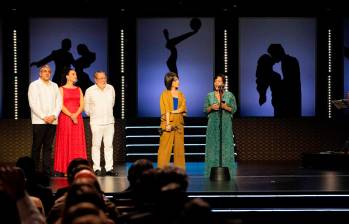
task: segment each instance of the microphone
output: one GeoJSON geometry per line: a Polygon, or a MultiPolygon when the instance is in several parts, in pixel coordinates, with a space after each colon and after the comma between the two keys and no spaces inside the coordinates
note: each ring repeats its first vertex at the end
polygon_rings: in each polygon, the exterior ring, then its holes
{"type": "Polygon", "coordinates": [[[224,91],[224,85],[219,85],[218,88],[219,91],[224,91]]]}

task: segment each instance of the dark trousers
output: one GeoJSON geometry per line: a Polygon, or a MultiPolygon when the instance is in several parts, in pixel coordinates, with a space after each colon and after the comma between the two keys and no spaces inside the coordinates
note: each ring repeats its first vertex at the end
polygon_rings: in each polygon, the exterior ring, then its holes
{"type": "Polygon", "coordinates": [[[45,174],[50,175],[51,175],[52,160],[51,159],[53,140],[55,135],[56,129],[56,125],[46,124],[33,124],[33,134],[32,155],[33,160],[34,158],[36,169],[40,169],[40,161],[41,147],[42,149],[42,155],[43,153],[42,160],[42,170],[45,174]]]}

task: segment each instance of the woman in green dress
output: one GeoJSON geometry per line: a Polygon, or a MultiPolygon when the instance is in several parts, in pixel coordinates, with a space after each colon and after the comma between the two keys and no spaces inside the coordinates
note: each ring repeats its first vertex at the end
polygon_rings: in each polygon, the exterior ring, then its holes
{"type": "Polygon", "coordinates": [[[225,77],[221,74],[217,74],[214,78],[214,91],[210,92],[207,96],[205,102],[204,111],[208,117],[208,122],[206,134],[205,161],[205,176],[209,177],[210,173],[212,167],[219,167],[220,133],[220,100],[222,96],[222,102],[221,106],[222,112],[222,167],[228,167],[231,177],[235,174],[236,169],[236,165],[234,157],[233,125],[232,124],[233,113],[235,113],[237,109],[235,97],[232,93],[228,91],[224,91],[225,77]]]}

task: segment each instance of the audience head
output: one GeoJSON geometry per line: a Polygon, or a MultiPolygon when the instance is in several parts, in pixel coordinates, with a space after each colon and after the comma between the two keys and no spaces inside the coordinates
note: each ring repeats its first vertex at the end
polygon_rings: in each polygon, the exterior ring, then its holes
{"type": "Polygon", "coordinates": [[[136,183],[140,178],[143,172],[147,171],[148,170],[153,169],[153,165],[152,162],[146,159],[140,159],[136,161],[130,166],[130,167],[128,171],[128,177],[127,177],[131,187],[134,187],[136,183]]]}
{"type": "Polygon", "coordinates": [[[63,212],[64,214],[68,212],[70,208],[71,207],[80,203],[84,202],[88,202],[93,204],[98,208],[104,211],[106,210],[106,208],[103,196],[100,191],[96,188],[96,184],[92,184],[90,183],[91,179],[83,178],[81,178],[77,180],[79,181],[73,183],[69,189],[66,197],[65,204],[63,212]]]}
{"type": "Polygon", "coordinates": [[[22,169],[27,180],[28,179],[34,178],[35,174],[35,162],[31,157],[25,156],[19,158],[16,163],[16,166],[22,169]]]}
{"type": "Polygon", "coordinates": [[[81,168],[83,169],[78,170],[74,176],[74,179],[75,183],[78,179],[85,178],[95,180],[97,180],[97,178],[93,171],[89,169],[87,169],[86,165],[85,168],[82,168],[85,165],[80,165],[82,166],[79,166],[76,170],[80,168],[81,168]]]}
{"type": "MultiPolygon", "coordinates": [[[[77,184],[89,184],[94,186],[97,191],[101,194],[103,194],[104,193],[101,188],[96,176],[92,170],[83,169],[79,171],[75,174],[74,182],[72,183],[77,184]]],[[[81,166],[83,166],[82,164],[81,166]]]]}
{"type": "Polygon", "coordinates": [[[106,215],[102,210],[92,203],[88,202],[82,202],[77,204],[70,207],[64,215],[62,220],[62,224],[80,224],[84,223],[103,224],[114,224],[115,222],[110,219],[108,219],[106,215]]]}
{"type": "Polygon", "coordinates": [[[205,201],[199,198],[195,198],[185,204],[184,207],[183,212],[184,220],[183,224],[189,224],[194,223],[207,224],[212,223],[211,210],[211,208],[209,204],[205,201]]]}
{"type": "Polygon", "coordinates": [[[74,180],[74,175],[76,174],[77,170],[74,170],[80,165],[84,165],[90,167],[91,167],[91,165],[89,161],[85,159],[81,158],[75,158],[77,159],[73,159],[69,164],[67,168],[67,173],[68,183],[71,184],[74,180]]]}
{"type": "Polygon", "coordinates": [[[166,167],[164,167],[160,173],[161,177],[159,178],[161,181],[162,182],[161,185],[164,186],[171,183],[175,183],[179,185],[181,191],[185,192],[187,190],[188,184],[188,177],[184,169],[178,167],[168,166],[166,167]]]}
{"type": "Polygon", "coordinates": [[[181,192],[177,194],[185,193],[188,185],[188,181],[187,176],[184,170],[180,168],[174,167],[166,167],[162,169],[158,168],[145,171],[141,176],[135,188],[135,197],[137,200],[137,202],[147,206],[151,206],[154,205],[160,201],[164,201],[164,198],[160,198],[167,195],[171,197],[174,195],[173,192],[181,192]]]}

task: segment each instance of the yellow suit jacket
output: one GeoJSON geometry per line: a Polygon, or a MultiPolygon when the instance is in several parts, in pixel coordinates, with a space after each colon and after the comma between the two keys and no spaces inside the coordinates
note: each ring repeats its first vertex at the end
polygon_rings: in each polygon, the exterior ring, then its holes
{"type": "Polygon", "coordinates": [[[178,109],[184,112],[174,114],[170,112],[174,110],[173,102],[173,98],[170,90],[164,90],[161,95],[160,97],[160,101],[161,121],[161,128],[164,129],[166,128],[166,113],[170,113],[170,125],[177,127],[179,129],[183,129],[184,123],[183,115],[184,116],[185,116],[187,111],[186,106],[186,101],[184,95],[181,91],[178,91],[178,109]]]}

